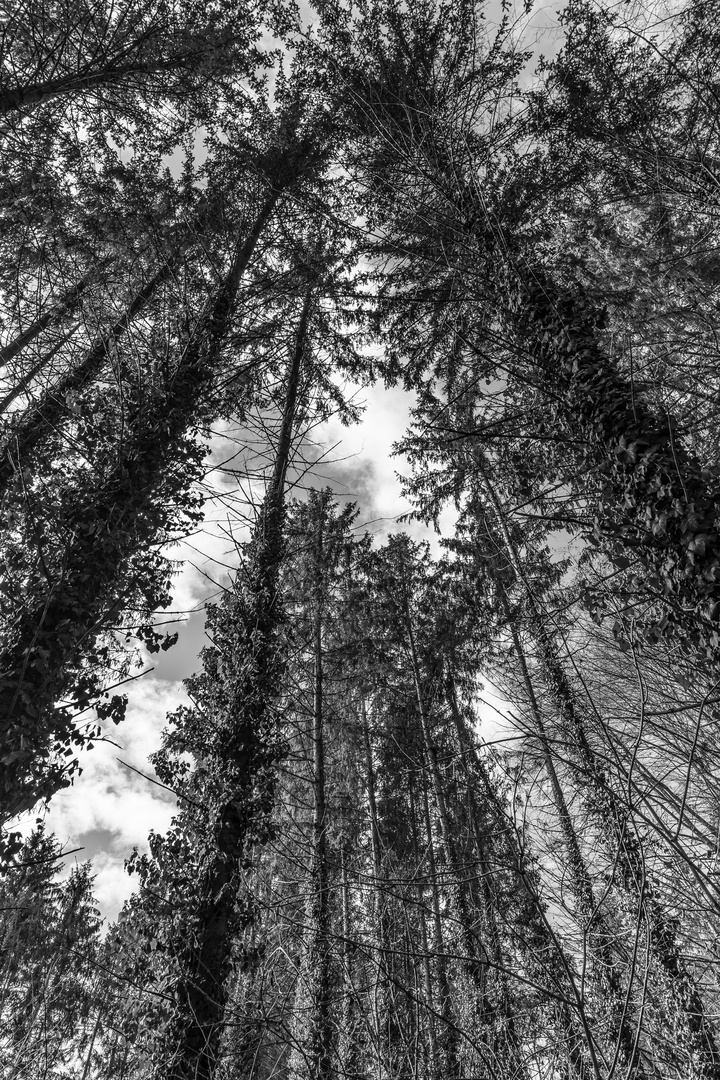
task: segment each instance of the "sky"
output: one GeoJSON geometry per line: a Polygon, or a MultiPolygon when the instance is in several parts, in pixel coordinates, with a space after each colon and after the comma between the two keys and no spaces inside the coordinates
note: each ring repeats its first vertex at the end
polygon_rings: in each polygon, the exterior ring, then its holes
{"type": "MultiPolygon", "coordinates": [[[[227,523],[211,501],[202,533],[168,553],[183,563],[174,585],[173,610],[188,613],[178,625],[179,642],[165,653],[143,655],[143,675],[123,688],[129,699],[126,719],[118,727],[110,725],[105,738],[80,755],[82,773],[71,787],[55,795],[45,816],[46,825],[70,853],[66,860],[66,872],[77,862],[92,860],[97,903],[106,920],[114,919],[135,885],[123,866],[135,846],[146,851],[149,831],[164,832],[170,825],[175,805],[174,796],[156,783],[148,757],[158,747],[168,713],[188,701],[181,682],[201,666],[197,655],[204,642],[204,604],[227,578],[227,564],[232,561],[234,547],[227,535],[227,523]]],[[[402,388],[377,385],[358,392],[366,404],[362,423],[346,429],[334,417],[317,432],[315,451],[327,450],[319,475],[305,476],[305,486],[331,486],[339,499],[357,502],[361,511],[358,526],[374,534],[380,543],[390,533],[405,531],[438,549],[439,535],[417,522],[403,523],[397,520],[411,508],[402,495],[398,473],[407,470],[402,456],[392,456],[393,443],[405,433],[413,399],[402,388]]],[[[511,734],[503,720],[503,702],[489,685],[482,693],[483,736],[490,741],[511,734]]],[[[450,511],[440,518],[441,534],[451,535],[455,515],[450,511]]],[[[228,478],[214,473],[209,477],[221,491],[232,487],[228,478]]],[[[226,445],[217,439],[213,449],[213,459],[225,457],[226,445]]],[[[30,830],[35,819],[35,811],[24,820],[23,831],[30,830]]],[[[237,539],[243,539],[243,529],[235,527],[237,539]]]]}
{"type": "MultiPolygon", "coordinates": [[[[148,755],[158,748],[167,714],[188,701],[181,682],[201,666],[197,655],[204,642],[204,604],[227,578],[226,565],[232,561],[234,547],[227,535],[227,522],[214,501],[208,505],[208,519],[201,533],[168,553],[184,562],[174,585],[173,610],[192,613],[178,625],[179,641],[171,650],[151,656],[144,654],[143,675],[123,688],[129,699],[126,719],[117,727],[110,725],[106,741],[96,741],[92,749],[81,754],[82,773],[71,787],[55,796],[45,817],[46,825],[71,852],[67,865],[92,859],[97,902],[105,918],[113,919],[133,889],[133,880],[124,872],[124,862],[135,846],[145,851],[149,830],[163,832],[170,824],[175,804],[173,796],[154,782],[148,755]]],[[[329,420],[316,434],[315,452],[328,452],[316,474],[305,477],[304,486],[331,486],[339,499],[357,502],[362,512],[357,525],[376,535],[379,541],[392,532],[405,531],[418,538],[426,538],[437,549],[439,536],[418,523],[402,523],[397,519],[411,508],[402,496],[397,472],[405,469],[404,459],[392,457],[392,443],[403,435],[408,422],[412,399],[401,389],[377,385],[359,392],[366,403],[362,424],[345,429],[336,418],[329,420]]],[[[234,486],[230,480],[215,473],[208,477],[221,492],[234,486]]],[[[439,522],[445,535],[452,531],[453,516],[450,512],[439,522]]],[[[213,447],[213,459],[224,457],[227,446],[218,439],[213,447]]],[[[234,534],[241,541],[247,533],[235,524],[234,534]]],[[[36,813],[29,814],[23,830],[31,828],[36,813]]],[[[299,488],[290,493],[303,497],[299,488]]]]}
{"type": "MultiPolygon", "coordinates": [[[[158,748],[167,715],[187,700],[181,681],[199,668],[198,654],[204,642],[204,605],[227,579],[227,566],[233,561],[234,544],[230,538],[225,499],[219,498],[208,503],[208,518],[201,532],[169,553],[182,564],[174,585],[173,609],[183,615],[177,645],[164,654],[142,656],[144,674],[125,686],[129,701],[126,720],[80,756],[82,771],[72,787],[57,794],[45,816],[46,825],[69,852],[65,867],[92,859],[97,903],[106,919],[113,920],[135,885],[126,873],[123,865],[135,846],[145,851],[149,830],[163,832],[171,822],[175,804],[173,795],[154,782],[148,755],[158,748]]],[[[306,485],[331,486],[339,498],[358,502],[361,512],[359,523],[381,539],[393,532],[405,531],[417,538],[427,538],[436,550],[439,537],[418,523],[400,523],[398,519],[411,508],[402,496],[398,472],[408,471],[402,457],[393,456],[393,444],[405,434],[413,399],[402,388],[379,385],[357,391],[366,408],[361,424],[346,429],[333,417],[315,433],[315,455],[325,454],[321,466],[303,480],[306,485]]],[[[518,14],[518,27],[529,47],[549,55],[557,51],[559,38],[554,4],[540,3],[529,16],[518,14]]],[[[512,736],[502,701],[489,685],[483,691],[481,735],[490,741],[512,736]]],[[[207,482],[224,496],[234,483],[227,475],[211,471],[207,482]]],[[[454,516],[449,510],[440,520],[441,534],[451,534],[454,516]]],[[[486,6],[488,23],[499,19],[500,3],[494,0],[486,6]]],[[[224,457],[226,448],[220,436],[213,445],[213,461],[224,457]]],[[[22,824],[23,831],[30,831],[36,815],[33,811],[22,824]]],[[[232,530],[237,539],[245,538],[237,523],[232,530]]]]}

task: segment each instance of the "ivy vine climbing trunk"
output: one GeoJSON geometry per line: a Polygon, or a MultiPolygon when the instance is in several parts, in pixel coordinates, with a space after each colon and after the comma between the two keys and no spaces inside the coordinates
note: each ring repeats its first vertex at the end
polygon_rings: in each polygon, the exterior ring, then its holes
{"type": "Polygon", "coordinates": [[[294,350],[288,368],[286,395],[272,475],[254,530],[250,562],[245,575],[246,596],[229,599],[223,615],[224,634],[228,639],[225,680],[227,693],[213,754],[224,794],[214,816],[213,837],[202,874],[197,910],[193,914],[191,939],[180,980],[174,991],[180,1008],[173,1027],[171,1054],[155,1075],[170,1080],[213,1080],[223,1031],[228,978],[237,933],[244,917],[237,909],[241,870],[247,861],[250,845],[267,835],[273,795],[272,768],[280,754],[272,707],[279,693],[284,665],[278,635],[284,619],[279,578],[285,547],[285,480],[290,460],[295,416],[312,304],[312,289],[308,287],[299,319],[294,350]]]}
{"type": "MultiPolygon", "coordinates": [[[[49,576],[44,594],[34,597],[18,615],[10,631],[9,644],[0,657],[0,817],[4,822],[44,797],[48,798],[68,782],[67,751],[83,742],[74,727],[71,709],[55,705],[70,689],[74,701],[85,706],[92,697],[87,681],[92,673],[80,667],[101,632],[139,592],[158,599],[150,608],[159,606],[156,579],[138,582],[128,564],[133,553],[151,546],[198,471],[198,449],[184,443],[187,431],[201,416],[232,315],[240,282],[274,207],[293,175],[285,173],[285,180],[271,188],[248,234],[238,240],[231,267],[206,317],[201,322],[180,359],[169,387],[126,438],[121,455],[97,488],[78,497],[75,519],[68,523],[71,537],[55,576],[49,576]]],[[[166,264],[153,279],[153,289],[171,272],[166,264]]],[[[150,283],[135,300],[141,307],[149,295],[150,283]]],[[[33,441],[39,436],[28,428],[28,440],[33,441]]],[[[7,470],[7,458],[0,467],[7,470]]]]}
{"type": "Polygon", "coordinates": [[[311,736],[313,810],[312,829],[312,847],[309,888],[306,916],[307,923],[304,964],[304,980],[307,998],[305,1032],[301,1037],[302,1051],[302,1065],[297,1074],[312,1080],[331,1080],[333,1065],[333,1032],[331,1010],[331,942],[330,879],[327,836],[329,827],[325,784],[325,746],[323,680],[323,616],[326,588],[324,559],[325,493],[311,495],[310,515],[316,517],[312,561],[312,606],[313,698],[311,736]]]}

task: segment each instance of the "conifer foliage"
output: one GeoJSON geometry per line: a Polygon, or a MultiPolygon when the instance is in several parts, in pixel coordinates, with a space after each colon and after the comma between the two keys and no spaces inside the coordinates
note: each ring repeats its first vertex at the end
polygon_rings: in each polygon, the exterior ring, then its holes
{"type": "Polygon", "coordinates": [[[534,6],[446,0],[286,3],[176,0],[23,0],[0,15],[0,1014],[0,1073],[18,1080],[720,1080],[720,747],[720,453],[718,439],[718,30],[710,3],[600,5],[567,0],[549,58],[540,58],[527,28],[534,6]],[[83,792],[82,755],[123,721],[138,649],[169,650],[178,637],[162,629],[173,592],[172,544],[205,526],[209,474],[231,444],[230,556],[206,613],[206,644],[150,760],[154,780],[176,801],[172,825],[127,858],[134,891],[115,922],[102,927],[91,862],[76,863],[42,821],[64,787],[83,792]],[[372,494],[348,498],[342,464],[323,461],[317,438],[360,419],[356,388],[404,387],[412,421],[397,443],[405,458],[406,523],[371,534],[372,494]]]}

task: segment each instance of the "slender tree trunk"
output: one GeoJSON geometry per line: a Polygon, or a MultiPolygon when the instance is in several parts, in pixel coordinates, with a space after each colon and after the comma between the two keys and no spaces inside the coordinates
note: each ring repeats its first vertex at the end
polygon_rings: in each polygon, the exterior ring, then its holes
{"type": "Polygon", "coordinates": [[[19,333],[6,345],[0,349],[0,368],[4,367],[39,336],[48,326],[61,321],[68,315],[72,314],[80,305],[84,293],[90,282],[90,277],[86,276],[65,292],[60,299],[23,331],[19,333]]]}
{"type": "MultiPolygon", "coordinates": [[[[433,1075],[439,1080],[446,1075],[451,1078],[458,1077],[460,1073],[456,1024],[452,1012],[452,1000],[447,972],[447,964],[441,913],[438,879],[426,784],[424,774],[421,778],[423,825],[425,835],[425,847],[429,872],[434,942],[432,953],[434,957],[438,990],[438,1009],[444,1028],[441,1040],[436,1038],[433,991],[430,960],[431,954],[428,940],[422,891],[419,889],[420,903],[421,941],[424,953],[424,971],[425,995],[431,1011],[428,1015],[428,1029],[431,1061],[433,1068],[433,1075]],[[442,1059],[439,1053],[438,1042],[442,1042],[442,1059]]],[[[409,787],[410,812],[416,863],[419,868],[423,863],[417,832],[417,812],[415,804],[414,787],[411,779],[409,787]]]]}
{"type": "Polygon", "coordinates": [[[92,1066],[92,1056],[97,1035],[100,1027],[101,1017],[101,1011],[98,1010],[95,1023],[93,1028],[83,1069],[81,1080],[88,1080],[92,1066]]]}
{"type": "MultiPolygon", "coordinates": [[[[525,959],[527,974],[541,983],[551,983],[548,989],[556,1000],[555,1008],[559,1034],[563,1038],[572,1074],[582,1080],[591,1075],[580,1048],[585,1041],[592,1053],[591,1033],[584,1012],[581,994],[577,987],[573,970],[549,924],[532,876],[525,867],[523,856],[514,838],[512,827],[489,775],[478,755],[459,711],[453,711],[461,764],[471,791],[478,781],[482,790],[482,805],[493,818],[493,835],[505,838],[504,848],[508,861],[508,865],[519,885],[518,897],[523,897],[528,905],[522,920],[524,931],[517,935],[516,943],[525,959]],[[579,1026],[573,1014],[573,1006],[583,1025],[579,1026]],[[568,1003],[561,998],[565,995],[568,1003]]],[[[598,1076],[598,1070],[595,1066],[593,1072],[598,1076]]]]}
{"type": "Polygon", "coordinates": [[[471,899],[465,878],[467,872],[463,867],[456,848],[453,829],[445,796],[445,787],[431,731],[423,694],[420,670],[408,597],[404,600],[406,627],[410,649],[414,683],[424,749],[440,819],[442,842],[449,871],[456,879],[453,891],[459,922],[462,929],[463,944],[467,954],[466,965],[467,973],[477,992],[481,1016],[487,1020],[491,1008],[487,993],[487,969],[484,961],[485,947],[478,939],[471,915],[471,899]]]}
{"type": "Polygon", "coordinates": [[[70,340],[80,324],[76,324],[67,333],[65,337],[58,342],[46,353],[23,375],[0,401],[0,418],[9,407],[31,386],[33,381],[50,363],[55,356],[70,340]]]}
{"type": "Polygon", "coordinates": [[[350,905],[350,890],[348,876],[348,860],[349,856],[347,845],[343,843],[340,850],[340,868],[343,942],[342,953],[343,978],[344,982],[339,1040],[339,1058],[341,1075],[347,1080],[360,1080],[356,1007],[356,993],[353,958],[353,929],[350,905]]]}
{"type": "Polygon", "coordinates": [[[324,603],[323,534],[325,511],[324,498],[321,494],[317,507],[318,517],[315,556],[315,597],[313,619],[314,685],[313,692],[312,741],[313,767],[313,846],[309,902],[307,915],[309,940],[307,948],[307,977],[310,989],[309,1012],[309,1030],[304,1058],[303,1072],[307,1071],[308,1080],[330,1080],[332,1064],[332,1032],[330,1006],[331,968],[329,884],[327,848],[327,811],[325,791],[325,771],[323,697],[323,607],[324,603]]]}
{"type": "Polygon", "coordinates": [[[360,691],[360,712],[365,762],[365,778],[370,824],[372,867],[373,878],[370,888],[370,912],[371,934],[374,939],[372,952],[375,967],[374,986],[371,995],[371,1010],[373,1034],[377,1057],[376,1064],[378,1080],[384,1075],[390,1075],[387,1060],[384,1033],[387,1027],[386,1020],[388,1008],[387,1000],[389,991],[385,974],[388,953],[385,914],[386,898],[383,893],[383,868],[376,796],[376,784],[371,739],[364,694],[360,691]]]}
{"type": "MultiPolygon", "coordinates": [[[[60,429],[67,414],[67,397],[90,383],[100,372],[113,346],[164,285],[170,279],[186,245],[186,239],[137,293],[123,314],[108,331],[98,336],[81,362],[72,368],[50,389],[12,424],[0,449],[0,499],[20,470],[32,464],[32,452],[48,434],[60,429]]],[[[180,364],[186,371],[195,366],[203,346],[202,333],[206,334],[213,350],[220,342],[244,272],[282,192],[282,186],[274,186],[268,193],[250,231],[237,245],[231,268],[200,333],[189,344],[180,364]]],[[[189,229],[187,237],[194,237],[194,230],[189,229]]]]}
{"type": "Polygon", "coordinates": [[[454,681],[451,676],[447,683],[447,697],[458,741],[458,748],[463,774],[466,779],[469,818],[475,844],[489,945],[489,952],[498,985],[499,1013],[506,1044],[505,1051],[510,1057],[514,1077],[518,1080],[528,1074],[522,1059],[522,1047],[516,1028],[513,1010],[513,998],[508,977],[508,962],[503,950],[497,916],[497,897],[493,882],[494,875],[487,853],[487,844],[480,821],[480,815],[473,786],[469,781],[469,771],[466,748],[462,735],[462,719],[456,696],[454,681]]]}
{"type": "MultiPolygon", "coordinates": [[[[555,643],[546,628],[536,599],[525,578],[518,555],[494,489],[485,476],[484,484],[503,538],[508,557],[518,582],[524,589],[530,611],[530,629],[533,636],[545,683],[563,719],[569,745],[574,751],[578,768],[578,785],[585,807],[597,824],[600,837],[604,840],[617,871],[615,876],[616,884],[634,899],[649,935],[652,955],[666,979],[677,1008],[684,1019],[683,1047],[696,1063],[698,1075],[716,1080],[720,1077],[720,1056],[712,1026],[707,1018],[699,992],[681,962],[674,931],[654,894],[646,875],[644,857],[627,809],[608,783],[605,770],[591,748],[572,688],[565,674],[555,643]]],[[[637,1042],[630,1031],[619,1031],[618,1038],[626,1063],[640,1070],[637,1042]]],[[[624,1016],[628,1014],[618,987],[612,991],[617,997],[614,1013],[624,1016]]],[[[604,961],[609,976],[614,972],[611,955],[606,946],[604,961]]],[[[609,932],[599,925],[600,934],[609,941],[609,932]]]]}

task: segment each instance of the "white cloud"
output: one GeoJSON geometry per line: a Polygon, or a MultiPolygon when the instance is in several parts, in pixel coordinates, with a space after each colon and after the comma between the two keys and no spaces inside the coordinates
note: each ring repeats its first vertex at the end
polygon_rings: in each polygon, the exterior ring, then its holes
{"type": "MultiPolygon", "coordinates": [[[[106,734],[112,742],[100,740],[81,755],[82,772],[71,787],[63,790],[54,797],[45,816],[46,829],[54,834],[66,850],[80,849],[69,856],[65,868],[91,859],[97,877],[95,892],[103,915],[112,919],[135,886],[122,867],[135,846],[145,851],[150,830],[165,832],[175,811],[175,799],[170,793],[120,763],[124,762],[150,777],[155,777],[147,757],[158,748],[167,713],[188,700],[179,683],[144,677],[127,686],[129,702],[126,720],[116,728],[112,724],[106,734]]],[[[31,812],[18,826],[25,835],[32,829],[38,812],[31,812]]]]}

